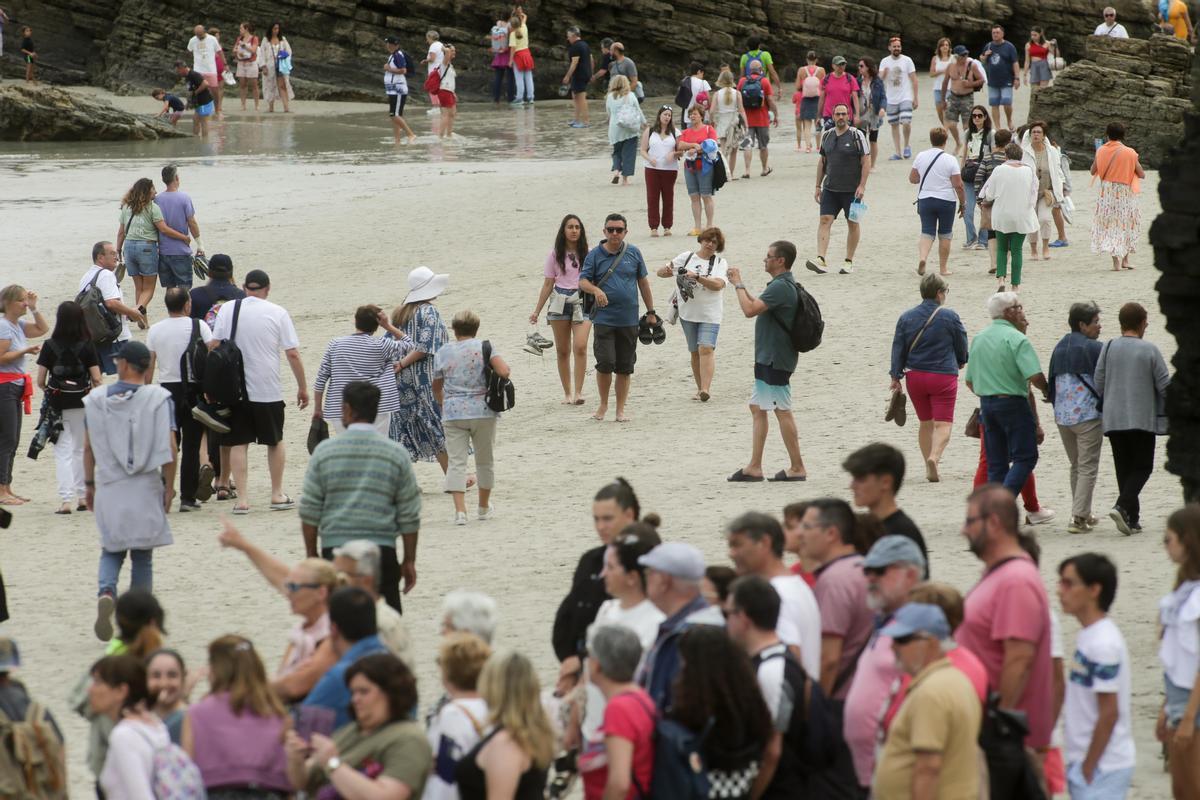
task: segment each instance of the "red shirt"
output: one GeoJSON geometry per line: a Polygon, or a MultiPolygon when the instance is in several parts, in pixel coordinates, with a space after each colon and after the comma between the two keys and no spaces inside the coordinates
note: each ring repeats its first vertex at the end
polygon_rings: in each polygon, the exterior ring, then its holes
{"type": "MultiPolygon", "coordinates": [[[[636,800],[643,795],[637,791],[637,785],[641,786],[644,793],[648,793],[653,773],[654,759],[654,702],[646,692],[640,689],[616,695],[608,700],[599,732],[606,737],[619,737],[633,743],[633,778],[626,800],[636,800]]],[[[599,768],[582,772],[585,800],[599,800],[603,796],[607,780],[607,768],[599,768]]]]}
{"type": "MultiPolygon", "coordinates": [[[[748,127],[766,127],[770,125],[769,108],[766,98],[774,96],[774,92],[769,80],[763,77],[761,81],[764,97],[763,103],[758,109],[744,108],[748,127]]],[[[740,92],[748,78],[743,76],[738,82],[737,87],[740,92]]]]}
{"type": "Polygon", "coordinates": [[[709,125],[704,125],[699,128],[688,127],[679,133],[677,138],[681,141],[694,144],[699,144],[708,139],[717,140],[718,136],[714,128],[709,125]]]}

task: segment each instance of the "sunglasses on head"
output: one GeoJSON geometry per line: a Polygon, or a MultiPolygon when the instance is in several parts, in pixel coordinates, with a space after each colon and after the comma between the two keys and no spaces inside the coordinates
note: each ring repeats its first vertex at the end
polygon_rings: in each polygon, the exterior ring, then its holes
{"type": "Polygon", "coordinates": [[[627,228],[621,227],[610,227],[612,226],[604,228],[606,233],[624,233],[627,228]]]}

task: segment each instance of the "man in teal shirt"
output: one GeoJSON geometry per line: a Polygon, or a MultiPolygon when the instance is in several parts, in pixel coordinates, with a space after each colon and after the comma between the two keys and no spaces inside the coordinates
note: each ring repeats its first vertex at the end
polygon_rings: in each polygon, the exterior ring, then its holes
{"type": "Polygon", "coordinates": [[[1024,332],[1028,324],[1018,294],[1011,292],[999,292],[988,299],[988,311],[994,322],[975,337],[971,345],[966,374],[966,386],[981,398],[981,414],[989,482],[1002,483],[1016,497],[1037,464],[1039,427],[1029,399],[1028,384],[1046,392],[1047,384],[1036,353],[1024,332]]]}
{"type": "Polygon", "coordinates": [[[769,245],[764,262],[765,269],[771,280],[758,298],[753,297],[745,286],[738,268],[729,268],[727,277],[733,285],[743,314],[748,318],[755,318],[754,387],[750,400],[750,408],[753,418],[752,453],[750,462],[727,479],[732,482],[759,482],[764,480],[762,460],[769,425],[768,410],[774,410],[790,461],[789,468],[777,471],[771,481],[806,481],[806,471],[799,448],[797,426],[791,409],[790,378],[797,365],[798,355],[792,344],[789,327],[794,320],[800,293],[791,270],[797,253],[794,243],[780,240],[769,245]]]}

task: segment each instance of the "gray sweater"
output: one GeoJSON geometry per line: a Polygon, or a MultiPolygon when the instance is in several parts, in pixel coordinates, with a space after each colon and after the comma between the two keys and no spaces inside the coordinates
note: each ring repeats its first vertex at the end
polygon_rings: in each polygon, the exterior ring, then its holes
{"type": "Polygon", "coordinates": [[[1136,337],[1120,336],[1107,342],[1101,352],[1095,374],[1096,387],[1103,400],[1103,428],[1106,433],[1114,431],[1138,430],[1166,434],[1165,393],[1170,381],[1169,371],[1161,353],[1154,344],[1136,337]]]}

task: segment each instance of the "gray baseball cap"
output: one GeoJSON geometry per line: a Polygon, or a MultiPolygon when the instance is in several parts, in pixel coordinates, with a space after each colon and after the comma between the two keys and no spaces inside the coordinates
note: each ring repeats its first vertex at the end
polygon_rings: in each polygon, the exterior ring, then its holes
{"type": "Polygon", "coordinates": [[[911,539],[902,535],[889,535],[881,538],[874,543],[864,560],[862,565],[864,569],[881,569],[896,563],[910,563],[920,566],[923,572],[927,565],[925,558],[917,544],[911,539]]]}
{"type": "Polygon", "coordinates": [[[5,673],[21,666],[21,662],[17,643],[12,639],[8,637],[0,637],[0,673],[5,673]]]}
{"type": "Polygon", "coordinates": [[[880,634],[896,639],[923,633],[939,640],[950,639],[951,631],[944,613],[940,607],[932,604],[918,603],[909,603],[896,611],[890,623],[880,630],[880,634]]]}
{"type": "Polygon", "coordinates": [[[706,565],[703,557],[699,550],[693,546],[682,542],[667,542],[658,545],[649,552],[638,558],[638,563],[643,566],[683,580],[698,581],[704,576],[706,565]]]}

